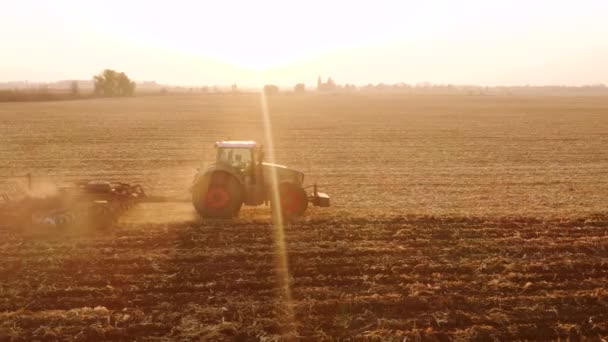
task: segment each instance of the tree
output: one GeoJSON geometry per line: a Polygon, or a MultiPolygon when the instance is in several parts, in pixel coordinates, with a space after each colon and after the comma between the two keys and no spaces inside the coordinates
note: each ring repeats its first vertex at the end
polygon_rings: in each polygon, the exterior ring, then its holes
{"type": "Polygon", "coordinates": [[[304,83],[297,83],[294,88],[294,92],[298,94],[302,94],[306,92],[305,85],[304,83]]]}
{"type": "Polygon", "coordinates": [[[94,81],[94,90],[96,95],[101,96],[133,96],[135,89],[135,82],[131,81],[123,71],[119,73],[110,69],[106,69],[101,73],[93,77],[94,81]]]}
{"type": "Polygon", "coordinates": [[[270,95],[278,94],[279,92],[279,87],[275,85],[265,85],[263,90],[265,94],[270,95]]]}
{"type": "Polygon", "coordinates": [[[320,91],[335,91],[337,87],[337,86],[334,80],[330,77],[327,80],[327,82],[323,83],[321,79],[321,77],[318,78],[317,86],[317,90],[320,91]]]}
{"type": "Polygon", "coordinates": [[[80,91],[79,89],[79,85],[78,81],[72,81],[71,84],[71,95],[75,96],[79,95],[80,91]]]}

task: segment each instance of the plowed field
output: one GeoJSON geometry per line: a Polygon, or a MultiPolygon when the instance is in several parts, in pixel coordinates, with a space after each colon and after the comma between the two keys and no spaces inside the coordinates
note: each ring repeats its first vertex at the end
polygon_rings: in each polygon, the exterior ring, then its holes
{"type": "MultiPolygon", "coordinates": [[[[269,100],[278,161],[306,172],[307,182],[318,181],[332,197],[333,209],[311,209],[306,217],[284,227],[291,299],[280,290],[275,233],[267,208],[247,209],[234,221],[199,221],[188,205],[142,204],[108,232],[79,227],[56,231],[0,230],[0,340],[275,340],[282,339],[327,340],[364,339],[381,341],[520,340],[599,340],[608,338],[608,132],[608,99],[564,97],[428,97],[351,95],[347,96],[277,96],[269,100]]],[[[5,188],[21,181],[15,177],[31,172],[42,183],[89,178],[141,182],[151,193],[185,198],[194,168],[212,156],[212,141],[223,138],[264,140],[258,96],[225,96],[207,95],[0,105],[0,171],[5,188]]]]}
{"type": "Polygon", "coordinates": [[[310,339],[363,337],[381,340],[448,340],[455,338],[479,340],[548,339],[608,336],[608,320],[608,217],[546,221],[530,218],[487,219],[413,216],[382,218],[310,218],[289,225],[286,229],[294,319],[288,322],[277,286],[271,225],[266,220],[245,218],[232,222],[188,223],[122,227],[110,234],[65,233],[51,236],[28,236],[2,233],[0,272],[2,283],[0,295],[0,338],[5,339],[30,340],[35,339],[128,340],[153,337],[178,338],[258,339],[290,336],[310,339]]]}

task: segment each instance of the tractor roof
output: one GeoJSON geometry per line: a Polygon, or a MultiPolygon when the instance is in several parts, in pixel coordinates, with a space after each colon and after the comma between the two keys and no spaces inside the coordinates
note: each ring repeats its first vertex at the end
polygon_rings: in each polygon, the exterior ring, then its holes
{"type": "Polygon", "coordinates": [[[253,148],[257,146],[256,142],[254,141],[219,141],[215,143],[215,147],[228,148],[253,148]]]}

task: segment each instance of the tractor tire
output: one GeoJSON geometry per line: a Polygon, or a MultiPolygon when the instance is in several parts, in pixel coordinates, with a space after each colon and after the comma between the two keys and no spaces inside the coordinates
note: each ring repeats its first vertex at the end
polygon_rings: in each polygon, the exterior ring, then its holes
{"type": "MultiPolygon", "coordinates": [[[[283,183],[279,185],[279,195],[281,211],[283,218],[290,219],[303,216],[308,206],[308,196],[305,190],[300,186],[290,183],[283,183]]],[[[273,210],[278,210],[277,206],[273,205],[273,210]]]]}
{"type": "Polygon", "coordinates": [[[193,187],[192,194],[192,202],[195,208],[201,217],[206,218],[228,219],[237,216],[243,203],[244,194],[238,181],[235,177],[225,172],[216,172],[207,175],[193,187]]]}

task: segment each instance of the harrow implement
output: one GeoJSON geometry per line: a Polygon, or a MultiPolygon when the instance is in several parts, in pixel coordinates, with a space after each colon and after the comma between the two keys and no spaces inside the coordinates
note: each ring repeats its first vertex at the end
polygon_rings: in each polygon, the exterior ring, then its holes
{"type": "MultiPolygon", "coordinates": [[[[108,227],[116,223],[119,217],[136,204],[144,200],[147,196],[143,189],[140,185],[135,185],[119,182],[95,181],[81,181],[68,186],[59,188],[50,195],[39,197],[29,194],[18,200],[11,199],[7,194],[2,194],[2,201],[0,201],[0,227],[10,227],[14,228],[28,226],[63,227],[83,223],[96,228],[108,227]]],[[[28,174],[28,182],[31,191],[31,178],[28,174]]]]}

